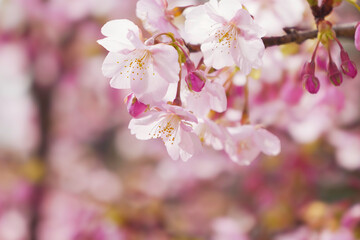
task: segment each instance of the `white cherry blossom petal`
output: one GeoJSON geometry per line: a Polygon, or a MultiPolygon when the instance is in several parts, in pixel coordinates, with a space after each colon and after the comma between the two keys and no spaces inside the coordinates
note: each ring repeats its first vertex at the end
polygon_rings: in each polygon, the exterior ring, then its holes
{"type": "Polygon", "coordinates": [[[197,136],[194,133],[190,132],[184,128],[184,124],[181,124],[180,127],[183,130],[181,131],[180,132],[180,141],[179,146],[181,149],[180,154],[181,158],[183,161],[187,161],[190,158],[200,149],[201,149],[201,145],[199,140],[197,136]]]}
{"type": "Polygon", "coordinates": [[[99,40],[97,42],[110,52],[118,52],[124,50],[131,50],[135,49],[133,44],[128,38],[128,33],[131,32],[137,36],[137,38],[140,38],[140,30],[135,24],[128,20],[124,19],[117,20],[113,20],[108,22],[102,27],[101,32],[106,38],[99,40]]]}
{"type": "Polygon", "coordinates": [[[149,114],[140,118],[133,118],[129,123],[129,129],[131,130],[131,134],[135,135],[137,139],[143,140],[147,140],[153,138],[153,134],[152,136],[151,134],[157,125],[158,124],[157,120],[159,119],[160,115],[160,113],[154,113],[156,112],[149,114]]]}
{"type": "Polygon", "coordinates": [[[204,56],[204,62],[207,66],[211,66],[215,68],[215,69],[219,69],[227,66],[231,66],[236,64],[232,56],[232,52],[236,53],[237,44],[236,39],[236,35],[232,29],[224,28],[220,28],[216,30],[215,35],[211,37],[207,40],[201,45],[201,50],[204,56]]]}
{"type": "Polygon", "coordinates": [[[194,44],[198,44],[203,42],[208,38],[212,28],[212,26],[218,24],[214,20],[210,18],[208,14],[206,14],[207,9],[205,5],[201,5],[196,7],[190,8],[186,11],[185,10],[184,14],[186,18],[185,25],[185,31],[187,34],[187,41],[194,44]]]}
{"type": "Polygon", "coordinates": [[[221,1],[220,1],[218,6],[219,8],[219,13],[226,18],[227,21],[229,21],[233,18],[230,17],[233,16],[237,13],[238,9],[241,9],[242,7],[243,1],[239,0],[223,0],[221,1]]]}
{"type": "Polygon", "coordinates": [[[261,128],[256,130],[256,134],[254,134],[254,141],[261,151],[267,155],[274,156],[279,154],[281,149],[281,146],[279,138],[265,129],[261,128]]]}
{"type": "Polygon", "coordinates": [[[226,93],[224,88],[222,85],[215,82],[208,83],[210,84],[207,84],[206,89],[211,96],[210,97],[210,105],[211,109],[215,111],[220,113],[225,111],[227,108],[227,102],[226,93]]]}
{"type": "Polygon", "coordinates": [[[178,63],[178,54],[176,50],[172,47],[164,44],[156,44],[158,45],[150,46],[149,48],[152,54],[153,58],[154,69],[156,73],[166,81],[170,83],[174,83],[179,81],[179,75],[180,67],[178,63]]]}

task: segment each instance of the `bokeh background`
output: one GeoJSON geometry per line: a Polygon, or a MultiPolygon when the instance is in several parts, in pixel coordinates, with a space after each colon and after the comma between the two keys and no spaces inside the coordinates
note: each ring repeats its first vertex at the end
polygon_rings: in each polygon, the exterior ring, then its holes
{"type": "MultiPolygon", "coordinates": [[[[268,50],[263,77],[253,86],[252,117],[265,123],[282,141],[282,153],[277,157],[259,157],[250,167],[236,165],[223,153],[204,148],[203,154],[187,162],[174,161],[169,158],[161,141],[140,141],[131,136],[127,126],[130,118],[123,103],[125,93],[109,87],[109,80],[102,76],[101,66],[106,53],[96,42],[101,36],[100,29],[105,22],[112,19],[127,18],[141,25],[135,14],[136,0],[0,0],[0,240],[142,240],[193,240],[197,239],[230,240],[260,239],[299,240],[317,239],[326,240],[343,240],[360,239],[360,146],[360,78],[345,79],[341,87],[323,86],[318,96],[311,96],[302,89],[297,77],[303,62],[309,59],[314,42],[308,41],[301,46],[290,45],[268,50]],[[285,88],[297,96],[295,100],[286,94],[285,88]]],[[[336,23],[359,21],[359,14],[349,5],[343,4],[332,17],[336,23]]],[[[351,39],[341,39],[353,60],[360,66],[360,57],[351,39]]],[[[308,10],[304,10],[298,24],[313,28],[312,18],[308,10]]]]}

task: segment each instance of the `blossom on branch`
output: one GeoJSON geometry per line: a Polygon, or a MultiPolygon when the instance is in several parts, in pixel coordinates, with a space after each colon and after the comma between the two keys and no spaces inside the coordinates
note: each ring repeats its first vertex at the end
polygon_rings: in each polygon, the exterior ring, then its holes
{"type": "Polygon", "coordinates": [[[146,103],[161,101],[168,89],[170,83],[176,83],[179,79],[178,75],[180,67],[178,63],[178,52],[172,47],[165,44],[147,45],[143,43],[141,33],[139,29],[135,24],[128,20],[114,20],[105,24],[102,29],[102,33],[107,37],[97,42],[107,49],[109,53],[104,61],[103,68],[103,74],[107,77],[111,77],[110,85],[115,88],[124,89],[130,89],[141,102],[146,103]],[[174,64],[167,64],[170,62],[174,64]]]}
{"type": "Polygon", "coordinates": [[[194,4],[195,0],[138,0],[136,7],[136,14],[138,18],[142,20],[143,25],[146,30],[152,33],[162,33],[169,32],[173,33],[176,37],[180,37],[180,33],[182,29],[177,26],[174,20],[177,16],[181,15],[181,8],[194,4]]]}
{"type": "Polygon", "coordinates": [[[204,56],[204,63],[217,69],[227,66],[237,65],[244,74],[249,74],[252,68],[259,68],[262,62],[261,60],[264,50],[264,45],[261,39],[265,34],[265,31],[255,23],[250,14],[243,6],[241,1],[231,0],[222,0],[219,2],[216,0],[210,0],[209,2],[199,6],[191,8],[184,13],[186,18],[185,25],[185,29],[189,42],[195,44],[201,44],[201,50],[204,56]]]}
{"type": "Polygon", "coordinates": [[[228,143],[225,149],[231,159],[235,162],[244,165],[248,165],[262,152],[267,155],[271,156],[275,156],[279,154],[281,149],[280,140],[274,135],[265,129],[258,126],[250,125],[243,125],[243,126],[228,128],[228,130],[233,141],[228,143]]]}
{"type": "Polygon", "coordinates": [[[146,140],[154,138],[161,138],[165,145],[168,153],[172,159],[176,160],[180,158],[184,161],[186,161],[194,155],[201,147],[199,139],[193,131],[193,125],[198,122],[197,118],[192,114],[181,107],[166,104],[161,107],[157,107],[142,117],[137,119],[132,119],[129,124],[129,128],[136,137],[141,140],[146,140]]]}

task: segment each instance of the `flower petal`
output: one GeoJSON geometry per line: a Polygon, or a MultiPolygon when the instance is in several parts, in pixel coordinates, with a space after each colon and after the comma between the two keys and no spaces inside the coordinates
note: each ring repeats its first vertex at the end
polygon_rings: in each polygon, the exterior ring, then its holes
{"type": "Polygon", "coordinates": [[[164,44],[157,44],[148,48],[151,52],[153,57],[153,60],[155,75],[157,74],[166,81],[170,83],[174,83],[179,81],[179,75],[180,67],[178,63],[178,54],[176,50],[172,47],[164,44]]]}
{"type": "Polygon", "coordinates": [[[256,130],[256,134],[254,134],[254,140],[257,146],[259,147],[262,152],[268,155],[274,156],[279,154],[281,149],[281,146],[280,141],[277,136],[276,136],[265,129],[261,128],[256,130]]]}
{"type": "Polygon", "coordinates": [[[126,58],[126,56],[122,54],[109,52],[105,59],[103,64],[102,67],[102,71],[104,75],[105,76],[111,78],[110,83],[111,87],[121,89],[129,89],[130,87],[130,83],[129,78],[125,77],[128,75],[122,73],[122,64],[126,58]]]}
{"type": "Polygon", "coordinates": [[[184,123],[180,124],[179,129],[180,139],[179,146],[181,150],[180,152],[180,156],[183,161],[186,161],[194,155],[197,151],[197,150],[201,149],[201,144],[199,138],[194,133],[190,132],[184,128],[183,124],[184,123]]]}
{"type": "Polygon", "coordinates": [[[262,40],[260,39],[247,40],[241,37],[238,37],[237,43],[237,47],[236,51],[232,51],[233,57],[236,64],[240,69],[242,73],[247,75],[251,72],[252,68],[258,68],[261,66],[262,62],[261,58],[262,58],[265,48],[262,40]]]}
{"type": "Polygon", "coordinates": [[[132,50],[135,48],[132,42],[128,37],[128,32],[133,32],[137,38],[140,38],[140,29],[132,22],[128,20],[124,19],[114,20],[108,22],[102,27],[101,32],[106,38],[97,41],[99,44],[109,51],[114,52],[118,52],[124,50],[132,50]]]}
{"type": "Polygon", "coordinates": [[[243,1],[237,0],[221,0],[219,3],[219,12],[221,16],[225,17],[227,21],[230,21],[235,15],[240,8],[241,10],[243,6],[242,5],[243,1]]]}
{"type": "Polygon", "coordinates": [[[223,86],[222,85],[215,82],[207,82],[206,87],[207,90],[210,95],[210,108],[215,111],[219,112],[223,112],[226,110],[227,106],[227,100],[225,90],[223,86]]]}
{"type": "Polygon", "coordinates": [[[210,18],[208,14],[206,13],[207,9],[207,7],[203,5],[198,6],[190,8],[185,11],[184,14],[186,18],[185,23],[185,32],[187,33],[186,40],[190,42],[190,43],[197,44],[204,42],[208,37],[213,25],[217,23],[217,22],[210,18]]]}
{"type": "Polygon", "coordinates": [[[143,140],[147,140],[155,137],[152,134],[161,119],[162,119],[159,112],[152,112],[148,114],[141,118],[134,118],[129,122],[129,126],[127,127],[131,130],[131,134],[135,135],[137,139],[143,140]]]}
{"type": "Polygon", "coordinates": [[[214,36],[210,38],[205,42],[201,45],[201,50],[204,56],[204,62],[207,66],[211,66],[215,68],[215,69],[219,69],[227,66],[231,66],[235,65],[235,63],[232,56],[231,56],[233,51],[234,41],[232,41],[229,43],[220,40],[214,36]]]}

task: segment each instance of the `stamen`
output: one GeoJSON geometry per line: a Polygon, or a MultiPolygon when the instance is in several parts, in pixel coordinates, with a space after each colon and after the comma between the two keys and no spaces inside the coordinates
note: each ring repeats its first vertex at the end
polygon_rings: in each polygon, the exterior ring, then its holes
{"type": "Polygon", "coordinates": [[[155,125],[151,132],[148,134],[153,138],[160,138],[162,139],[164,143],[169,141],[172,145],[174,143],[175,139],[179,126],[181,120],[178,116],[174,114],[170,114],[159,121],[157,125],[155,125]]]}
{"type": "MultiPolygon", "coordinates": [[[[144,50],[136,50],[129,54],[128,58],[124,60],[123,64],[127,64],[128,65],[124,65],[123,70],[124,71],[120,71],[120,74],[125,74],[127,79],[129,79],[133,80],[138,79],[142,80],[144,78],[139,78],[138,75],[142,76],[146,74],[146,72],[150,70],[149,67],[150,67],[148,63],[151,56],[151,52],[144,50]]],[[[155,75],[154,72],[153,75],[155,75]]]]}

